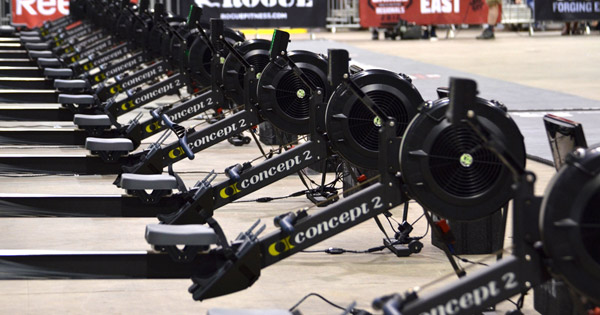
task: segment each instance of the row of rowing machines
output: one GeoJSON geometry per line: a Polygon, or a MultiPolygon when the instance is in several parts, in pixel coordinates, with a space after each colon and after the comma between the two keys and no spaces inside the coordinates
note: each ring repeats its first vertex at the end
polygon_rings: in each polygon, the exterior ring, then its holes
{"type": "MultiPolygon", "coordinates": [[[[263,90],[273,91],[295,78],[302,88],[295,89],[295,101],[307,99],[309,141],[255,166],[244,163],[228,168],[229,180],[222,190],[214,190],[209,177],[190,188],[184,207],[161,217],[163,224],[147,226],[146,238],[154,250],[144,254],[89,254],[83,255],[11,254],[2,256],[2,276],[9,278],[33,277],[38,278],[192,278],[194,284],[189,291],[199,300],[238,291],[249,286],[259,277],[261,269],[364,221],[415,198],[426,209],[448,219],[469,220],[490,214],[508,201],[514,195],[510,188],[513,181],[511,171],[523,169],[525,156],[521,135],[501,104],[475,97],[474,87],[459,80],[452,83],[450,90],[440,89],[438,101],[424,102],[407,78],[384,70],[364,70],[349,66],[347,51],[330,50],[327,58],[317,55],[325,64],[324,70],[309,61],[304,68],[285,49],[288,39],[286,32],[276,31],[268,54],[270,62],[261,74],[256,91],[258,112],[267,117],[267,112],[289,113],[299,107],[298,102],[286,111],[282,97],[276,95],[271,111],[262,109],[260,81],[269,77],[269,66],[277,68],[273,77],[290,76],[263,90]],[[278,172],[288,171],[306,160],[321,161],[334,150],[351,163],[362,168],[379,169],[380,174],[355,194],[312,214],[305,210],[285,213],[275,219],[278,230],[263,237],[258,237],[264,226],[255,231],[259,223],[230,243],[212,215],[217,197],[222,192],[233,197],[243,193],[248,186],[275,178],[278,172]],[[469,111],[456,111],[454,121],[446,119],[449,108],[459,108],[467,104],[469,111]],[[208,225],[192,225],[174,226],[169,224],[204,223],[208,225]],[[308,71],[316,68],[322,72],[316,77],[308,71]],[[103,261],[102,267],[93,261],[103,261]]],[[[578,289],[594,299],[593,290],[578,289]]],[[[132,179],[123,174],[120,180],[122,185],[132,179]]],[[[394,296],[395,307],[403,301],[394,296]]]]}

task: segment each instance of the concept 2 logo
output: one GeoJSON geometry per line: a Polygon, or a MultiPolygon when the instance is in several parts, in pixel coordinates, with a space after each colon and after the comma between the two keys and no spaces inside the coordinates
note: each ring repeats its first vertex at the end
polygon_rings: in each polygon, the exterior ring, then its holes
{"type": "Polygon", "coordinates": [[[224,188],[220,191],[221,198],[226,199],[252,186],[260,183],[279,174],[286,174],[293,168],[313,158],[311,151],[307,150],[280,163],[242,180],[239,182],[224,188]],[[237,188],[239,183],[241,188],[237,188]]]}

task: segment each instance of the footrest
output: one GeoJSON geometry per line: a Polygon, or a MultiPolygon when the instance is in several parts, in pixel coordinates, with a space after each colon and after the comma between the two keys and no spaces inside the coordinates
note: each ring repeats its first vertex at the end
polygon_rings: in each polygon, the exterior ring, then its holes
{"type": "Polygon", "coordinates": [[[59,59],[55,58],[38,58],[37,61],[38,65],[43,68],[48,67],[58,67],[62,66],[62,64],[59,59]]]}
{"type": "Polygon", "coordinates": [[[113,125],[108,115],[98,114],[99,115],[81,114],[75,114],[73,121],[75,125],[82,127],[101,127],[99,126],[109,127],[113,125]]]}
{"type": "Polygon", "coordinates": [[[42,42],[42,38],[38,36],[21,36],[20,38],[21,42],[26,43],[40,43],[42,42]]]}
{"type": "Polygon", "coordinates": [[[286,310],[270,309],[266,310],[256,309],[249,310],[231,309],[210,309],[207,311],[207,315],[292,315],[292,313],[286,310]]]}
{"type": "Polygon", "coordinates": [[[29,53],[29,57],[33,59],[42,58],[48,58],[55,57],[55,55],[51,52],[53,51],[30,51],[29,53]]]}
{"type": "Polygon", "coordinates": [[[46,50],[50,48],[50,44],[48,43],[25,43],[25,48],[29,50],[46,50]]]}
{"type": "Polygon", "coordinates": [[[134,146],[131,140],[126,138],[101,138],[90,137],[86,138],[85,149],[92,151],[126,151],[128,152],[133,150],[134,146]]]}
{"type": "Polygon", "coordinates": [[[88,88],[88,83],[86,80],[78,79],[66,80],[68,79],[55,79],[54,82],[54,87],[58,89],[84,89],[88,88]]]}
{"type": "Polygon", "coordinates": [[[95,103],[95,100],[93,95],[83,95],[63,94],[59,94],[58,97],[58,103],[63,104],[75,104],[90,105],[95,103]]]}
{"type": "Polygon", "coordinates": [[[174,225],[150,224],[146,226],[145,238],[150,245],[168,246],[177,245],[202,246],[208,246],[213,244],[217,244],[218,240],[217,236],[213,229],[204,225],[174,225]]]}
{"type": "Polygon", "coordinates": [[[72,69],[64,68],[45,68],[44,71],[44,76],[52,78],[61,78],[69,77],[73,76],[73,72],[72,69]]]}
{"type": "Polygon", "coordinates": [[[175,189],[178,187],[177,183],[177,179],[173,176],[166,174],[139,174],[123,173],[121,176],[120,187],[127,190],[164,190],[175,189]]]}

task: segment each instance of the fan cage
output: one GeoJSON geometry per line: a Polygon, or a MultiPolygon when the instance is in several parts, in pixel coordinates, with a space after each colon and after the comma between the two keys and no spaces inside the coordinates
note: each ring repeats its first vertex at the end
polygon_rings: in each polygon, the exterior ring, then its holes
{"type": "Polygon", "coordinates": [[[600,212],[598,208],[600,204],[600,191],[598,191],[589,200],[583,212],[580,224],[580,231],[583,245],[589,254],[597,264],[600,264],[600,248],[598,242],[600,239],[600,212]]]}
{"type": "MultiPolygon", "coordinates": [[[[262,72],[270,60],[269,56],[266,54],[256,54],[245,58],[248,63],[253,66],[256,72],[257,73],[258,73],[262,72]]],[[[238,76],[239,86],[242,87],[244,86],[244,73],[243,71],[239,71],[238,76]]],[[[237,65],[240,62],[236,62],[237,65]]]]}
{"type": "MultiPolygon", "coordinates": [[[[310,104],[309,97],[304,94],[304,97],[301,91],[308,93],[309,89],[295,73],[288,67],[285,73],[276,84],[275,88],[276,92],[275,96],[280,109],[287,115],[296,119],[304,119],[309,117],[309,108],[310,104]]],[[[312,70],[304,68],[302,71],[314,85],[321,88],[325,87],[325,82],[312,70]]]]}
{"type": "Polygon", "coordinates": [[[436,138],[429,153],[429,167],[432,177],[442,190],[454,196],[465,198],[476,196],[489,190],[498,180],[503,169],[503,165],[495,154],[483,146],[483,142],[470,127],[464,124],[450,125],[436,138]]]}
{"type": "MultiPolygon", "coordinates": [[[[348,118],[348,124],[351,135],[356,142],[364,148],[373,151],[378,151],[379,147],[379,132],[381,120],[359,100],[356,100],[349,111],[348,118]]],[[[396,135],[402,137],[411,119],[402,101],[395,94],[382,90],[375,90],[365,93],[379,108],[379,109],[389,117],[393,117],[397,121],[399,126],[396,135]]]]}

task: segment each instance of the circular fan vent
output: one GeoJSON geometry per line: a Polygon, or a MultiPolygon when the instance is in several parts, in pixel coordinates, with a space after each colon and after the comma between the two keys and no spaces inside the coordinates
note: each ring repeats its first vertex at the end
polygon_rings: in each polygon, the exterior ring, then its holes
{"type": "MultiPolygon", "coordinates": [[[[264,69],[260,78],[257,91],[258,103],[261,109],[261,114],[278,128],[286,132],[294,134],[309,134],[309,121],[310,90],[286,63],[284,59],[277,59],[278,61],[269,63],[264,69]]],[[[329,88],[327,84],[327,62],[323,56],[307,51],[292,51],[287,55],[314,85],[324,90],[325,95],[329,95],[329,88]]]]}
{"type": "Polygon", "coordinates": [[[600,304],[600,213],[599,209],[600,201],[600,148],[596,147],[587,150],[579,149],[576,154],[568,156],[565,164],[549,183],[541,205],[540,218],[540,229],[545,252],[552,263],[550,271],[560,277],[580,294],[587,297],[597,304],[600,304]]]}
{"type": "Polygon", "coordinates": [[[483,147],[483,142],[472,130],[469,126],[461,124],[450,126],[436,139],[429,154],[429,164],[432,175],[437,184],[448,193],[463,198],[481,194],[490,189],[498,178],[504,166],[494,153],[483,147]]]}
{"type": "MultiPolygon", "coordinates": [[[[190,47],[188,63],[190,70],[190,76],[201,86],[206,86],[210,85],[212,76],[211,63],[212,53],[210,50],[203,37],[198,36],[190,47]]],[[[244,36],[241,32],[233,30],[229,28],[225,28],[223,34],[228,42],[233,45],[237,42],[244,41],[244,36]]],[[[226,50],[223,57],[226,57],[228,53],[226,50]]],[[[210,38],[210,31],[206,33],[210,38]]],[[[221,73],[217,74],[221,76],[221,73]]]]}
{"type": "Polygon", "coordinates": [[[599,244],[600,236],[600,213],[599,209],[600,203],[600,191],[597,191],[587,204],[583,211],[582,220],[584,224],[580,226],[580,231],[583,244],[589,254],[596,263],[600,265],[600,248],[599,244]]]}
{"type": "MultiPolygon", "coordinates": [[[[289,67],[287,71],[280,80],[275,88],[277,101],[282,111],[289,116],[296,119],[306,119],[309,115],[309,96],[308,98],[309,89],[295,73],[289,67]]],[[[324,88],[325,84],[321,78],[313,71],[306,69],[302,71],[316,86],[324,88]]]]}
{"type": "MultiPolygon", "coordinates": [[[[244,70],[242,65],[233,54],[229,54],[225,61],[222,72],[224,89],[226,92],[226,96],[239,105],[243,105],[244,101],[243,95],[244,91],[244,70]]],[[[257,74],[261,73],[269,61],[269,55],[270,41],[266,40],[250,40],[242,43],[236,47],[237,51],[244,57],[249,64],[253,66],[257,74]]]]}
{"type": "MultiPolygon", "coordinates": [[[[417,200],[424,208],[433,212],[444,218],[454,220],[475,220],[489,215],[508,203],[514,193],[511,187],[513,183],[512,175],[495,154],[483,146],[483,142],[471,127],[463,123],[450,125],[445,117],[449,101],[447,97],[426,105],[410,124],[407,129],[402,142],[400,156],[400,164],[401,172],[410,196],[417,200]]],[[[505,145],[507,150],[518,163],[524,166],[526,157],[523,138],[516,124],[507,116],[505,110],[486,100],[478,99],[472,108],[477,114],[478,120],[484,129],[505,145]]]]}
{"type": "MultiPolygon", "coordinates": [[[[344,85],[340,85],[332,95],[327,106],[326,123],[327,133],[334,149],[348,161],[358,167],[373,170],[378,169],[379,141],[379,130],[385,118],[376,116],[357,96],[344,85]]],[[[394,118],[398,124],[397,136],[402,136],[411,119],[417,114],[417,108],[423,101],[422,97],[413,85],[403,77],[390,71],[377,69],[363,71],[353,75],[351,79],[374,104],[388,117],[394,118]]]]}
{"type": "MultiPolygon", "coordinates": [[[[357,100],[353,105],[348,116],[348,125],[353,138],[362,146],[368,150],[375,151],[379,151],[379,139],[378,132],[381,125],[381,121],[378,117],[359,101],[357,100]]],[[[397,136],[401,136],[412,118],[409,115],[406,108],[402,104],[400,99],[391,93],[381,90],[374,90],[365,94],[388,116],[395,118],[399,124],[397,132],[397,136]]]]}

